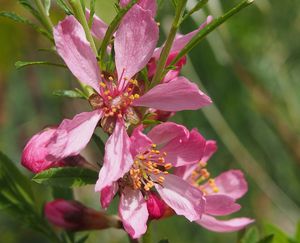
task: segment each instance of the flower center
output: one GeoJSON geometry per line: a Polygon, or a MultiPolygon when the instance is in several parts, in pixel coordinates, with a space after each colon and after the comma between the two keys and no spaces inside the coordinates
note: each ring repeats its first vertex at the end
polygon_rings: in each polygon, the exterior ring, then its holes
{"type": "Polygon", "coordinates": [[[156,149],[156,144],[152,144],[151,148],[143,153],[139,154],[135,157],[134,162],[131,169],[130,169],[128,178],[129,180],[129,184],[132,185],[133,189],[138,190],[149,191],[156,183],[162,185],[165,179],[164,175],[169,174],[168,170],[172,168],[171,163],[166,163],[165,158],[167,154],[156,149]]]}
{"type": "Polygon", "coordinates": [[[192,172],[188,179],[188,181],[194,185],[194,186],[199,188],[204,194],[208,194],[206,188],[209,187],[211,188],[213,192],[217,193],[219,190],[219,189],[215,183],[215,180],[212,178],[210,178],[210,174],[208,170],[205,168],[207,164],[206,162],[200,161],[198,164],[197,168],[192,172]]]}

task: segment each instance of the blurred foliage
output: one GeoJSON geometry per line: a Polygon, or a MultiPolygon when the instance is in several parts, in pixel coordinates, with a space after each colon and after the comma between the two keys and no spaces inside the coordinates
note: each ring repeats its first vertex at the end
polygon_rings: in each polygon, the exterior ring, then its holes
{"type": "MultiPolygon", "coordinates": [[[[278,0],[257,0],[256,4],[244,10],[213,33],[190,53],[188,64],[183,71],[188,78],[204,86],[222,116],[222,120],[211,106],[199,111],[188,111],[177,113],[173,120],[185,124],[190,128],[197,127],[204,136],[218,141],[219,149],[210,162],[209,167],[213,175],[232,168],[243,168],[249,182],[249,192],[240,202],[244,207],[238,215],[248,216],[256,219],[257,228],[251,228],[245,233],[216,234],[189,223],[183,217],[175,217],[152,223],[152,238],[154,243],[167,237],[171,243],[194,242],[273,242],[277,243],[300,242],[300,233],[299,226],[295,237],[297,219],[299,221],[300,191],[299,169],[300,165],[300,85],[299,81],[300,59],[300,2],[295,0],[282,1],[278,0]],[[238,146],[232,142],[230,132],[224,128],[224,120],[254,160],[250,160],[238,146]],[[286,195],[275,193],[274,184],[278,186],[286,195]],[[259,180],[266,176],[272,181],[259,180]],[[260,167],[253,167],[253,161],[260,167]],[[266,222],[271,222],[275,227],[266,222]]],[[[85,102],[51,95],[56,90],[68,90],[72,87],[77,87],[71,74],[62,68],[43,66],[32,66],[17,70],[14,65],[16,61],[48,61],[54,63],[62,62],[50,49],[50,41],[44,36],[39,34],[29,26],[0,17],[0,149],[16,162],[20,161],[20,155],[23,147],[29,137],[47,125],[59,123],[63,117],[71,117],[79,110],[85,110],[85,102]]],[[[8,214],[0,212],[0,242],[14,243],[25,242],[45,242],[45,240],[27,228],[23,220],[16,219],[8,214]]],[[[239,1],[210,0],[204,11],[195,13],[184,22],[180,32],[187,33],[195,29],[205,19],[205,15],[210,14],[216,18],[239,1]]],[[[102,232],[93,232],[87,242],[128,242],[123,232],[116,230],[107,230],[102,232]]],[[[157,19],[161,24],[161,30],[168,31],[173,10],[171,1],[163,0],[160,5],[160,12],[157,19]]],[[[98,0],[96,4],[96,14],[109,23],[116,12],[112,1],[98,0]]],[[[93,194],[93,188],[87,187],[75,191],[75,197],[96,208],[100,208],[98,195],[93,194]]],[[[33,23],[37,24],[30,14],[15,1],[1,0],[1,11],[11,11],[30,19],[33,23]]],[[[38,196],[39,206],[51,197],[49,190],[42,186],[35,186],[34,191],[38,196]]],[[[54,25],[64,17],[63,8],[53,4],[50,12],[54,25]]],[[[96,158],[95,145],[91,143],[85,152],[88,159],[96,158]]],[[[190,8],[198,1],[188,0],[190,8]]],[[[56,190],[55,195],[61,195],[62,191],[56,190]]]]}

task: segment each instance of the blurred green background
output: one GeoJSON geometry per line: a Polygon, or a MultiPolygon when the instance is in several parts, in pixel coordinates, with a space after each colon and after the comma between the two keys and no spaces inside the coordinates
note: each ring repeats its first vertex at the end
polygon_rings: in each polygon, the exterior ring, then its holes
{"type": "MultiPolygon", "coordinates": [[[[249,193],[239,201],[243,207],[239,213],[235,214],[254,218],[263,236],[273,230],[265,224],[272,223],[291,236],[295,233],[300,214],[300,94],[300,2],[295,0],[257,0],[254,4],[244,10],[213,33],[190,53],[188,63],[183,70],[183,74],[206,90],[215,104],[200,111],[189,111],[177,113],[173,120],[182,123],[190,128],[197,127],[206,138],[217,140],[219,149],[209,163],[209,168],[214,176],[225,170],[236,168],[244,169],[249,185],[249,193]]],[[[56,55],[42,50],[50,47],[49,41],[29,27],[1,17],[0,18],[0,149],[19,164],[22,149],[29,138],[45,126],[58,123],[65,117],[71,117],[79,111],[86,109],[87,103],[53,96],[52,92],[59,89],[67,89],[77,85],[73,77],[66,70],[54,67],[38,66],[16,70],[14,63],[19,60],[33,61],[40,60],[60,61],[56,55]]],[[[237,242],[240,234],[236,233],[224,234],[212,233],[180,217],[174,217],[153,223],[153,243],[165,237],[169,238],[170,242],[237,242]]],[[[0,210],[0,242],[8,243],[21,242],[48,242],[44,238],[27,228],[23,223],[0,210]]],[[[211,0],[204,11],[198,12],[186,21],[181,29],[181,33],[188,33],[201,24],[207,14],[219,16],[239,2],[234,0],[229,1],[211,0]]],[[[88,242],[128,242],[125,234],[117,229],[91,233],[88,242]]],[[[171,1],[163,0],[157,18],[160,23],[162,33],[168,31],[173,13],[171,1]]],[[[75,191],[75,198],[93,207],[100,209],[98,197],[90,186],[75,191]]],[[[109,24],[115,13],[113,1],[97,0],[96,13],[109,24]]],[[[32,19],[31,15],[15,1],[1,0],[1,11],[12,11],[32,19]]],[[[63,18],[63,12],[54,5],[51,9],[51,18],[55,24],[63,18]]],[[[36,186],[41,203],[50,198],[50,193],[46,187],[36,186]]],[[[96,158],[91,144],[83,154],[91,160],[96,158]]],[[[196,1],[189,1],[187,5],[192,6],[196,1]]],[[[30,176],[28,172],[21,168],[23,172],[30,176]]]]}

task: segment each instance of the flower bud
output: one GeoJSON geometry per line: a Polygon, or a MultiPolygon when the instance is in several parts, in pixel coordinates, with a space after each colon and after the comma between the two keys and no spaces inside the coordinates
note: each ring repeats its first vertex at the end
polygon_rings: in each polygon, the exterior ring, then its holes
{"type": "Polygon", "coordinates": [[[120,228],[121,224],[118,218],[114,216],[110,216],[103,213],[90,208],[85,207],[84,205],[76,201],[67,201],[63,199],[58,199],[45,204],[45,216],[48,220],[48,221],[57,226],[63,228],[67,230],[78,231],[87,230],[104,229],[112,227],[116,228],[120,228]]]}
{"type": "Polygon", "coordinates": [[[32,137],[26,145],[23,151],[21,159],[21,164],[29,170],[34,173],[38,173],[47,169],[54,167],[77,166],[95,169],[94,166],[86,161],[85,158],[80,155],[71,156],[58,161],[54,159],[49,155],[47,147],[48,144],[55,132],[57,128],[51,127],[52,128],[47,128],[38,133],[32,137]]]}
{"type": "Polygon", "coordinates": [[[149,214],[149,218],[152,219],[159,219],[163,217],[165,213],[166,209],[166,206],[163,200],[156,195],[157,194],[152,193],[148,196],[147,203],[147,207],[149,214]]]}

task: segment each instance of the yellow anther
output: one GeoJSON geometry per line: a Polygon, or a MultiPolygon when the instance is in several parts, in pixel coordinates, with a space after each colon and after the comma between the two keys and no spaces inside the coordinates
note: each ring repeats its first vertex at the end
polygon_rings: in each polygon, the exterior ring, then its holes
{"type": "Polygon", "coordinates": [[[167,152],[163,152],[163,155],[166,156],[167,156],[167,152]]]}
{"type": "Polygon", "coordinates": [[[158,146],[156,144],[152,144],[151,146],[152,148],[156,148],[158,146]]]}
{"type": "Polygon", "coordinates": [[[116,113],[115,112],[118,110],[116,108],[112,108],[112,112],[116,113]]]}
{"type": "Polygon", "coordinates": [[[163,183],[165,180],[166,179],[162,176],[161,175],[158,179],[158,182],[163,183]]]}
{"type": "Polygon", "coordinates": [[[114,116],[114,112],[112,111],[110,112],[109,113],[110,116],[114,116]]]}
{"type": "Polygon", "coordinates": [[[113,77],[111,75],[108,79],[111,81],[113,81],[113,77]]]}
{"type": "Polygon", "coordinates": [[[106,87],[106,84],[104,82],[100,82],[100,86],[104,88],[106,87]]]}
{"type": "Polygon", "coordinates": [[[168,170],[172,168],[172,164],[170,163],[168,163],[164,165],[165,169],[166,169],[168,170]]]}
{"type": "Polygon", "coordinates": [[[134,98],[137,99],[141,96],[138,94],[134,94],[134,98]]]}
{"type": "Polygon", "coordinates": [[[129,98],[129,99],[134,100],[135,99],[134,95],[130,95],[129,98]]]}
{"type": "Polygon", "coordinates": [[[219,192],[219,188],[217,187],[213,187],[213,192],[215,192],[215,193],[219,192]]]}
{"type": "Polygon", "coordinates": [[[119,113],[118,116],[118,118],[122,118],[123,117],[122,114],[119,113]]]}
{"type": "Polygon", "coordinates": [[[110,90],[107,90],[103,93],[106,95],[110,94],[110,90]]]}
{"type": "Polygon", "coordinates": [[[112,100],[112,97],[110,96],[106,97],[109,99],[107,100],[112,100]]]}
{"type": "Polygon", "coordinates": [[[160,26],[160,22],[155,23],[158,25],[156,26],[160,26]]]}
{"type": "Polygon", "coordinates": [[[127,90],[128,92],[132,91],[132,88],[128,87],[127,90]]]}
{"type": "Polygon", "coordinates": [[[165,162],[165,159],[163,157],[159,157],[158,160],[158,162],[163,163],[165,162]]]}
{"type": "Polygon", "coordinates": [[[159,174],[160,172],[160,170],[158,169],[154,169],[153,172],[155,174],[159,174]]]}
{"type": "Polygon", "coordinates": [[[104,74],[99,75],[103,78],[104,76],[104,74]]]}

